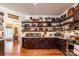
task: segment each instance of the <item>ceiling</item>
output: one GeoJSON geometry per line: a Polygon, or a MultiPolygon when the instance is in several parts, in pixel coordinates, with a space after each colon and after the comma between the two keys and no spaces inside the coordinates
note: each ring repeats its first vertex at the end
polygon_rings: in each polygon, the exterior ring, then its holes
{"type": "Polygon", "coordinates": [[[25,15],[58,15],[62,13],[67,9],[73,6],[74,3],[40,3],[36,4],[32,3],[0,3],[0,6],[5,7],[17,12],[21,13],[25,15]]]}

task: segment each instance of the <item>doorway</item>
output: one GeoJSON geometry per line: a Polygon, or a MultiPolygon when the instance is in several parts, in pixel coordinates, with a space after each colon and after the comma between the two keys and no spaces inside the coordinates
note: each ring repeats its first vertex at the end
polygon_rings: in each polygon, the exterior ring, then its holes
{"type": "Polygon", "coordinates": [[[18,36],[19,38],[18,29],[18,25],[16,24],[6,24],[5,35],[7,41],[18,42],[19,41],[18,36]]]}
{"type": "Polygon", "coordinates": [[[14,27],[14,32],[13,36],[14,42],[18,42],[18,28],[16,27],[14,27]]]}
{"type": "Polygon", "coordinates": [[[13,38],[12,32],[13,33],[12,27],[8,26],[6,26],[6,40],[9,41],[13,41],[12,37],[13,38]]]}

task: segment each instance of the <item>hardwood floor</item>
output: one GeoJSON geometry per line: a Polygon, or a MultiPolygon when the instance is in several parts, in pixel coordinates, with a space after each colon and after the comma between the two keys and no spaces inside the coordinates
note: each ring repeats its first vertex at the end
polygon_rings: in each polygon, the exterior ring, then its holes
{"type": "Polygon", "coordinates": [[[60,51],[57,49],[31,49],[19,48],[21,47],[20,43],[14,43],[11,41],[6,41],[5,44],[5,56],[64,56],[64,54],[60,51]]]}
{"type": "Polygon", "coordinates": [[[63,54],[57,49],[24,49],[22,50],[20,55],[23,56],[27,56],[25,55],[30,56],[63,56],[63,54]]]}

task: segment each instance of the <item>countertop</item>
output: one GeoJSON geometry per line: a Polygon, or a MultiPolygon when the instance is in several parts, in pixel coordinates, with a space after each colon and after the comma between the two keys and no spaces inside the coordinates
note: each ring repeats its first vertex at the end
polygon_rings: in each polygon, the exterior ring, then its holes
{"type": "Polygon", "coordinates": [[[67,42],[71,42],[70,43],[79,45],[79,40],[69,38],[65,37],[55,36],[53,37],[21,37],[24,38],[58,38],[64,40],[66,40],[67,42]]]}
{"type": "Polygon", "coordinates": [[[5,39],[0,39],[0,41],[4,40],[5,39]]]}

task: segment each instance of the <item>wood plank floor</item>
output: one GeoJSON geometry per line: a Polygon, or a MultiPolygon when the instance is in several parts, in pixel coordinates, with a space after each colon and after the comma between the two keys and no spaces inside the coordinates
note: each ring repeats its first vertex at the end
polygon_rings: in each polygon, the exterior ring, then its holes
{"type": "Polygon", "coordinates": [[[64,54],[60,51],[57,49],[31,49],[19,48],[21,47],[20,43],[14,43],[11,41],[6,41],[5,44],[5,56],[64,56],[64,54]]]}

